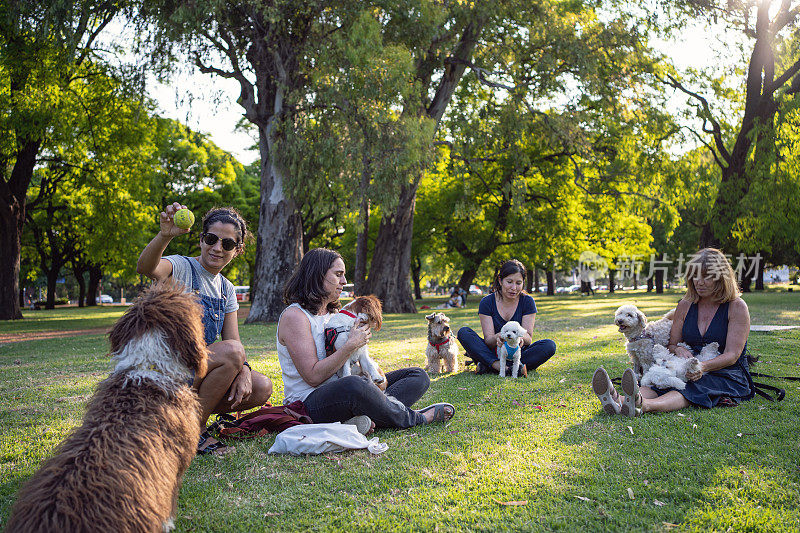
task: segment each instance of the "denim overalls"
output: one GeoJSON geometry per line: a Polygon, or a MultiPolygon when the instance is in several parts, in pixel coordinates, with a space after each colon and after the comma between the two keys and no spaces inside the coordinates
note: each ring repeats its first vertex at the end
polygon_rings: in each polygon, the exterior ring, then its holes
{"type": "Polygon", "coordinates": [[[221,285],[223,294],[223,298],[214,298],[206,295],[200,294],[199,285],[199,277],[195,263],[191,258],[183,256],[189,261],[192,273],[192,291],[197,294],[204,310],[202,320],[204,328],[204,338],[207,345],[212,344],[221,335],[224,323],[227,295],[224,293],[226,285],[223,281],[221,285]]]}

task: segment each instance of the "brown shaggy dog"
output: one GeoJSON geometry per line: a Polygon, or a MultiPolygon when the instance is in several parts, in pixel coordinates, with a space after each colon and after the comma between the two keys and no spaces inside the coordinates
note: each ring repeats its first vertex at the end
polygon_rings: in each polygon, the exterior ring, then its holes
{"type": "Polygon", "coordinates": [[[82,425],[75,430],[57,447],[55,457],[48,460],[20,491],[7,525],[7,532],[61,531],[150,532],[171,530],[182,475],[195,455],[200,429],[200,409],[197,397],[188,384],[192,376],[205,376],[208,352],[204,341],[200,307],[195,295],[172,283],[159,283],[146,290],[110,331],[111,354],[117,363],[114,372],[100,384],[88,404],[82,425]]]}

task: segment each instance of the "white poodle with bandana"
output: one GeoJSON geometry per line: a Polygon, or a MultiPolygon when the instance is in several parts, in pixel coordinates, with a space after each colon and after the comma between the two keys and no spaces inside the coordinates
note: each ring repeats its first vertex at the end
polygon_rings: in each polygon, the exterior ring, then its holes
{"type": "Polygon", "coordinates": [[[497,354],[500,361],[500,366],[499,373],[500,377],[506,377],[506,367],[509,360],[513,361],[512,366],[512,377],[517,379],[521,362],[522,340],[526,331],[517,321],[508,321],[501,329],[497,339],[497,354]]]}

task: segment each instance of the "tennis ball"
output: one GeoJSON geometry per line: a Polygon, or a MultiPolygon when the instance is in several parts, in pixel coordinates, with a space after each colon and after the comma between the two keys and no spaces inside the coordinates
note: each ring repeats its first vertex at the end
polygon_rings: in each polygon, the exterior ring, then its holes
{"type": "Polygon", "coordinates": [[[195,218],[193,213],[188,209],[181,209],[176,212],[173,217],[173,221],[176,226],[182,229],[189,229],[193,225],[195,218]]]}

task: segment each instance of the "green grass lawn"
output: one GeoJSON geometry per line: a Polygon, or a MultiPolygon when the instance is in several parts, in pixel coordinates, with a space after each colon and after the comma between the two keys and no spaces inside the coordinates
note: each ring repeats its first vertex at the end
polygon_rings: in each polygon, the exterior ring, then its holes
{"type": "MultiPolygon", "coordinates": [[[[237,443],[235,453],[222,457],[198,457],[185,475],[176,523],[178,531],[397,530],[667,531],[797,531],[800,527],[799,383],[766,380],[787,389],[786,399],[777,405],[758,398],[734,408],[706,410],[689,408],[680,412],[629,419],[604,415],[588,384],[594,369],[602,363],[612,376],[619,376],[627,365],[623,339],[611,323],[616,306],[633,302],[654,318],[678,302],[680,293],[655,294],[627,291],[617,295],[538,297],[537,333],[557,341],[558,353],[531,378],[514,380],[462,372],[435,378],[419,406],[440,400],[453,403],[458,411],[452,423],[376,433],[390,448],[379,457],[360,452],[299,458],[266,454],[274,438],[237,443]]],[[[18,489],[81,418],[86,400],[111,368],[102,334],[0,345],[0,523],[4,523],[18,489]]],[[[387,315],[383,330],[374,334],[370,352],[385,370],[424,365],[426,323],[423,315],[387,315]]],[[[774,375],[800,375],[800,330],[750,334],[749,348],[762,359],[755,370],[774,375]]],[[[111,307],[88,311],[71,309],[31,313],[31,321],[0,324],[0,333],[103,327],[110,325],[123,309],[111,307]]],[[[254,368],[271,376],[275,385],[274,403],[280,403],[283,393],[275,346],[275,325],[241,325],[242,338],[254,368]]],[[[771,292],[745,295],[754,324],[800,324],[800,292],[771,292]]],[[[477,297],[472,296],[467,309],[447,311],[454,329],[466,324],[478,329],[477,297]]]]}
{"type": "Polygon", "coordinates": [[[75,307],[58,307],[52,310],[34,310],[23,309],[24,320],[6,321],[0,321],[0,334],[27,333],[51,330],[67,330],[92,329],[105,327],[110,328],[128,307],[117,305],[105,305],[81,308],[75,307]]]}

